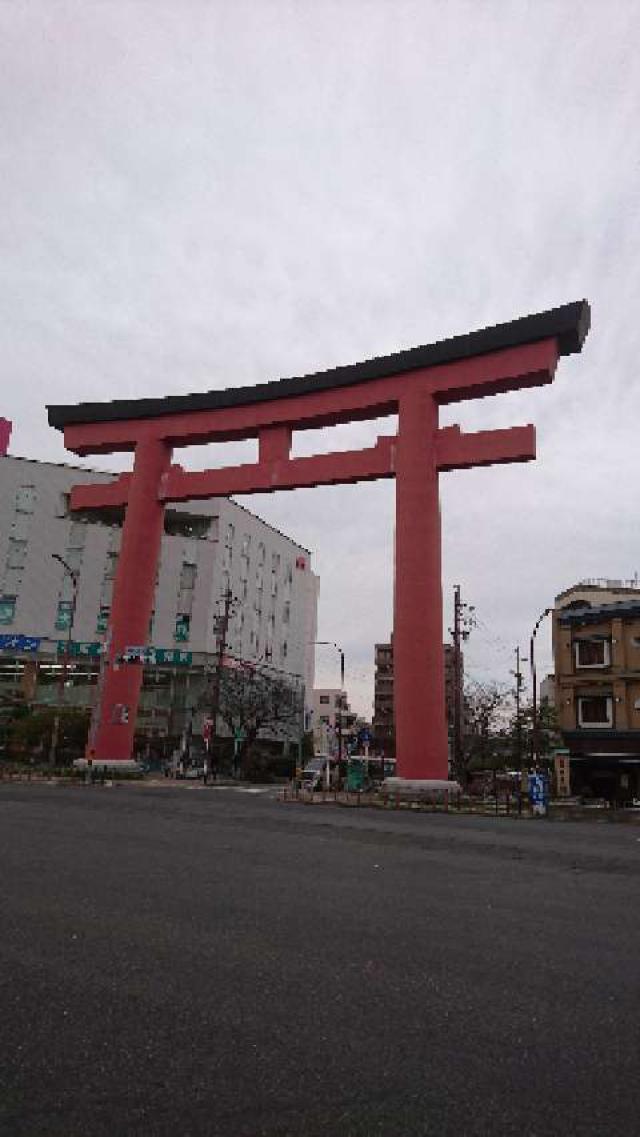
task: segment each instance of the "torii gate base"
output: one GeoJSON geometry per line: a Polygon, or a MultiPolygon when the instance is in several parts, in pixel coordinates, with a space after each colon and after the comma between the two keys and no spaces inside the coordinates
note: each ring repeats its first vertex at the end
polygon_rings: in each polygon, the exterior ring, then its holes
{"type": "Polygon", "coordinates": [[[448,779],[448,754],[442,638],[441,540],[438,483],[440,471],[535,458],[535,434],[532,425],[465,435],[458,427],[438,428],[438,405],[551,382],[559,355],[580,351],[589,326],[589,306],[582,301],[470,334],[336,370],[254,387],[156,399],[49,407],[49,423],[64,432],[66,447],[80,455],[130,450],[135,454],[133,471],[108,484],[76,486],[71,495],[72,510],[125,506],[125,519],[111,614],[109,648],[98,714],[94,718],[86,754],[95,762],[124,768],[131,760],[142,673],[142,664],[118,665],[126,646],[146,644],[166,502],[396,477],[396,510],[394,657],[397,773],[405,779],[448,779]],[[291,459],[292,430],[322,427],[398,414],[398,435],[380,437],[373,448],[291,459]],[[258,463],[190,473],[170,463],[174,447],[249,438],[259,439],[258,463]]]}

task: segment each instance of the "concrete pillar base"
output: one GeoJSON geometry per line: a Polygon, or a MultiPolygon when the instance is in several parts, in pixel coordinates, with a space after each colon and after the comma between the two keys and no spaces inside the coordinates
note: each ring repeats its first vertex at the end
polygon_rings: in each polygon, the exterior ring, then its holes
{"type": "Polygon", "coordinates": [[[458,795],[461,791],[461,786],[457,781],[444,779],[414,779],[398,777],[390,777],[385,779],[382,786],[383,792],[397,794],[406,797],[437,796],[442,798],[445,794],[458,795]]]}
{"type": "MultiPolygon", "coordinates": [[[[131,759],[109,759],[102,758],[93,760],[91,768],[95,774],[99,774],[105,766],[111,774],[124,773],[142,773],[142,766],[138,762],[131,759]]],[[[74,769],[78,770],[85,771],[89,768],[88,760],[85,758],[74,759],[73,765],[74,769]]]]}

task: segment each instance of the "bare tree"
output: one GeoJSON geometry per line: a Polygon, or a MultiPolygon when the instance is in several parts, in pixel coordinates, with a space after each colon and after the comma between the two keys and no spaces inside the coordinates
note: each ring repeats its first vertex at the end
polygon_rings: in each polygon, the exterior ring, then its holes
{"type": "Polygon", "coordinates": [[[235,667],[223,667],[220,678],[218,714],[234,737],[239,739],[238,761],[242,765],[254,744],[262,736],[278,739],[299,738],[303,725],[302,717],[304,701],[302,684],[295,685],[279,674],[247,664],[235,667]]]}
{"type": "Polygon", "coordinates": [[[509,691],[504,687],[494,682],[484,684],[473,682],[466,686],[464,700],[464,713],[465,723],[462,768],[455,771],[457,778],[464,780],[471,765],[485,767],[492,765],[496,746],[496,740],[503,738],[508,723],[509,691]]]}

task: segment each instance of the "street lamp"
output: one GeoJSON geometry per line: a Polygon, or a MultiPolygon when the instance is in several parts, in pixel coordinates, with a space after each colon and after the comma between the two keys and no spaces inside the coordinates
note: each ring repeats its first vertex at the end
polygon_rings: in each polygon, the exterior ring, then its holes
{"type": "Polygon", "coordinates": [[[538,727],[537,704],[537,677],[535,659],[535,641],[538,630],[544,618],[552,612],[553,608],[547,607],[538,618],[533,629],[530,640],[530,659],[532,686],[532,760],[534,768],[537,768],[538,760],[538,727]]]}
{"type": "Polygon", "coordinates": [[[343,746],[342,727],[342,702],[345,672],[344,651],[338,644],[333,641],[313,641],[313,644],[319,646],[333,646],[338,652],[340,656],[340,706],[338,714],[338,754],[339,768],[341,771],[342,761],[343,746]]]}
{"type": "Polygon", "coordinates": [[[70,614],[62,666],[58,683],[58,695],[50,746],[49,759],[50,766],[55,764],[59,733],[61,712],[64,696],[69,661],[71,641],[76,609],[78,582],[78,572],[70,567],[66,561],[57,553],[52,553],[51,556],[62,565],[65,573],[69,575],[72,585],[72,597],[70,614]]]}

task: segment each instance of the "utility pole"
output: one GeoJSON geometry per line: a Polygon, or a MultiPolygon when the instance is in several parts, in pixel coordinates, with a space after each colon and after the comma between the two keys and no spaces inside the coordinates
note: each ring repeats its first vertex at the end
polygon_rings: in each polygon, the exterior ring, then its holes
{"type": "Polygon", "coordinates": [[[338,766],[340,777],[342,774],[343,746],[342,722],[343,714],[342,716],[344,693],[344,653],[342,649],[336,645],[340,655],[340,703],[338,719],[338,758],[339,766],[338,766]]]}
{"type": "MultiPolygon", "coordinates": [[[[223,662],[227,641],[231,610],[233,603],[233,594],[229,588],[223,595],[223,612],[217,623],[216,629],[218,637],[218,647],[217,658],[211,695],[211,715],[212,723],[209,743],[212,774],[214,770],[214,754],[217,718],[220,700],[220,691],[223,662]]],[[[207,780],[207,772],[205,768],[205,785],[207,780]]]]}
{"type": "Polygon", "coordinates": [[[461,606],[460,585],[454,585],[454,622],[453,635],[454,657],[454,680],[453,737],[453,761],[454,773],[457,778],[460,774],[462,769],[462,683],[461,650],[460,644],[461,638],[461,606]]]}
{"type": "Polygon", "coordinates": [[[463,660],[461,644],[469,638],[471,629],[475,626],[474,607],[462,601],[460,585],[454,585],[454,628],[450,629],[453,639],[454,654],[453,713],[453,768],[455,777],[461,776],[463,768],[464,732],[463,660]]]}
{"type": "Polygon", "coordinates": [[[517,767],[520,771],[522,764],[522,724],[520,710],[520,699],[523,682],[523,678],[521,670],[521,663],[526,661],[521,659],[519,646],[515,648],[516,658],[516,670],[514,674],[516,682],[515,694],[516,708],[516,761],[517,767]]]}

